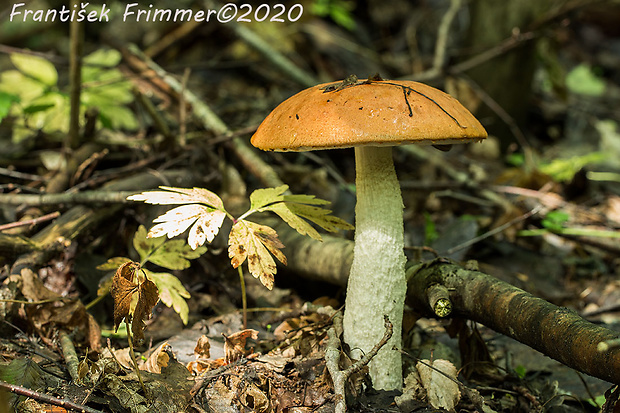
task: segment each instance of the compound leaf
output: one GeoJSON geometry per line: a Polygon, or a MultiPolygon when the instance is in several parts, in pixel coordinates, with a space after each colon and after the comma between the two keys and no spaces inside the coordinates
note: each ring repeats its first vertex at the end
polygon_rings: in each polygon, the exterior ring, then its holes
{"type": "Polygon", "coordinates": [[[308,235],[314,239],[318,240],[322,240],[320,235],[306,220],[310,221],[330,232],[335,232],[341,229],[353,229],[353,226],[341,219],[331,215],[331,211],[317,206],[329,204],[330,202],[316,197],[312,195],[283,195],[288,189],[288,185],[285,185],[274,188],[259,189],[253,192],[250,197],[251,203],[251,210],[260,212],[269,211],[276,213],[282,219],[302,235],[308,235]]]}
{"type": "Polygon", "coordinates": [[[269,206],[269,210],[275,213],[290,226],[302,235],[307,235],[316,240],[322,240],[321,236],[312,225],[291,211],[288,204],[281,202],[276,204],[269,206]]]}
{"type": "Polygon", "coordinates": [[[140,225],[135,234],[133,240],[133,245],[139,255],[142,262],[145,262],[150,254],[154,251],[158,249],[167,240],[164,238],[148,238],[146,228],[142,225],[140,225]]]}
{"type": "Polygon", "coordinates": [[[250,209],[261,212],[263,211],[265,207],[271,204],[281,202],[285,199],[282,194],[288,190],[288,185],[283,185],[278,187],[272,188],[268,188],[258,189],[252,192],[250,196],[250,200],[251,204],[250,209]]]}
{"type": "Polygon", "coordinates": [[[336,232],[341,229],[350,230],[354,228],[353,226],[340,218],[331,215],[331,211],[323,208],[297,203],[286,202],[287,207],[289,208],[291,212],[308,220],[313,222],[327,231],[332,232],[336,232]]]}
{"type": "Polygon", "coordinates": [[[182,270],[190,267],[191,264],[189,260],[194,259],[199,257],[207,251],[207,247],[200,247],[194,250],[183,240],[168,240],[162,245],[145,258],[146,260],[165,268],[172,270],[182,270]]]}
{"type": "Polygon", "coordinates": [[[228,250],[232,265],[235,269],[247,259],[249,270],[252,275],[260,280],[263,285],[269,289],[273,289],[274,278],[277,268],[271,253],[281,262],[286,265],[286,256],[279,250],[285,246],[279,241],[276,231],[269,227],[244,220],[240,220],[233,225],[229,237],[229,246],[228,250]]]}
{"type": "Polygon", "coordinates": [[[162,273],[145,270],[149,279],[151,279],[157,287],[159,294],[159,299],[167,306],[173,308],[175,312],[179,315],[184,324],[188,324],[188,319],[189,309],[186,300],[192,296],[190,294],[185,288],[179,279],[174,275],[167,273],[162,273]]]}
{"type": "Polygon", "coordinates": [[[163,191],[147,191],[129,196],[127,199],[135,201],[143,201],[150,204],[190,204],[195,203],[204,204],[218,210],[225,211],[222,200],[214,193],[203,188],[194,188],[188,189],[184,188],[160,186],[163,191]]]}
{"type": "Polygon", "coordinates": [[[170,238],[177,236],[192,226],[188,236],[188,242],[193,249],[195,249],[206,241],[211,242],[218,233],[221,226],[227,214],[220,210],[215,210],[203,205],[191,204],[181,206],[173,209],[158,217],[154,221],[159,223],[151,228],[148,234],[148,238],[154,238],[166,235],[170,238]]]}

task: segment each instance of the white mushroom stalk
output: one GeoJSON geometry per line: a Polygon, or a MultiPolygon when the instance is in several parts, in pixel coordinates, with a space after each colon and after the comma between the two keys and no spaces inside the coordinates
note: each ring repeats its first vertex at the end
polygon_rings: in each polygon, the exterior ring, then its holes
{"type": "Polygon", "coordinates": [[[384,333],[384,314],[388,317],[394,328],[394,333],[389,341],[375,356],[369,364],[373,387],[377,389],[391,390],[402,388],[401,338],[403,311],[406,291],[403,219],[403,203],[400,188],[394,167],[391,147],[360,146],[355,148],[356,172],[356,224],[354,257],[348,283],[344,319],[344,340],[351,347],[353,357],[358,358],[372,349],[381,339],[384,333]]]}

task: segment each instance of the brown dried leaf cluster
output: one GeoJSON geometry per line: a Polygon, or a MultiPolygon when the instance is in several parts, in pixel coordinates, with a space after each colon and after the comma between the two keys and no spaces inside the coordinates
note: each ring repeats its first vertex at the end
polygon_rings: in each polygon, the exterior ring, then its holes
{"type": "Polygon", "coordinates": [[[78,332],[91,349],[97,352],[100,348],[101,330],[93,316],[89,314],[81,301],[65,299],[47,288],[36,274],[29,269],[22,269],[20,276],[12,275],[10,279],[18,285],[24,298],[34,304],[22,305],[24,317],[32,328],[43,340],[47,340],[54,336],[58,329],[62,329],[68,332],[78,332]]]}
{"type": "Polygon", "coordinates": [[[153,308],[159,299],[159,295],[158,290],[154,283],[144,276],[142,281],[138,280],[137,272],[141,268],[139,263],[130,261],[121,265],[116,272],[113,278],[112,285],[110,289],[110,293],[114,301],[114,326],[116,331],[123,319],[128,323],[131,323],[134,339],[139,342],[144,339],[145,320],[149,319],[153,308]],[[134,301],[136,306],[131,306],[134,301]]]}

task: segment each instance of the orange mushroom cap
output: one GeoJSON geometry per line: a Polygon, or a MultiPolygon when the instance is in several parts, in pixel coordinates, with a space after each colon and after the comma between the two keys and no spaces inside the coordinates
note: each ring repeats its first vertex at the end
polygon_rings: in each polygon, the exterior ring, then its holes
{"type": "Polygon", "coordinates": [[[304,90],[284,101],[267,116],[251,139],[252,145],[263,150],[286,151],[299,151],[350,147],[364,145],[396,145],[412,143],[440,145],[478,141],[487,137],[487,133],[478,120],[453,97],[437,89],[421,83],[410,81],[376,80],[359,80],[355,79],[318,85],[304,90]]]}

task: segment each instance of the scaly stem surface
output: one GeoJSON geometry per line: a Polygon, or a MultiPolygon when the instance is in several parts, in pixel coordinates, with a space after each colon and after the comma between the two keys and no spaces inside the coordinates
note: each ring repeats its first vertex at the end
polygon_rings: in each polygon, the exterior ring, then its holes
{"type": "Polygon", "coordinates": [[[384,314],[393,325],[394,334],[388,343],[377,354],[369,364],[371,378],[375,389],[393,390],[402,388],[402,368],[400,351],[402,340],[402,319],[406,291],[403,225],[403,203],[399,185],[393,164],[391,147],[366,147],[355,147],[356,165],[356,225],[354,257],[348,282],[344,319],[344,339],[353,351],[353,356],[357,358],[371,350],[381,339],[384,333],[384,314]]]}

